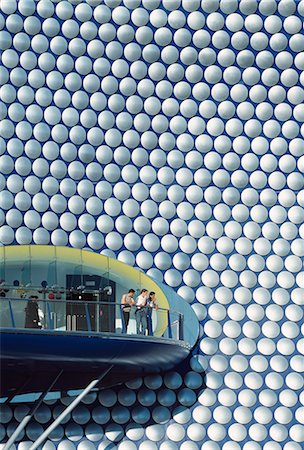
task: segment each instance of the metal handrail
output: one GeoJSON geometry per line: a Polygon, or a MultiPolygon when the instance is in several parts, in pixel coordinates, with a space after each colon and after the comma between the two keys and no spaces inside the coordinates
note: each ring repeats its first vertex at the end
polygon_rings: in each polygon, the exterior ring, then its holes
{"type": "MultiPolygon", "coordinates": [[[[36,299],[39,304],[40,302],[53,304],[58,303],[58,304],[63,303],[69,303],[69,304],[73,303],[76,305],[84,304],[101,305],[110,306],[108,305],[114,306],[114,305],[119,307],[123,306],[122,304],[117,302],[95,301],[86,300],[82,299],[78,300],[62,299],[43,299],[40,298],[36,299]]],[[[0,296],[0,305],[2,301],[27,301],[31,299],[30,297],[5,297],[1,298],[0,296]]],[[[184,315],[182,313],[178,311],[173,309],[165,308],[158,307],[157,310],[160,311],[164,311],[172,313],[179,315],[184,315]]],[[[136,304],[131,306],[132,307],[136,308],[136,304]]],[[[147,308],[150,306],[146,306],[147,308]]]]}
{"type": "MultiPolygon", "coordinates": [[[[95,301],[81,299],[77,300],[71,299],[44,299],[36,298],[36,302],[44,312],[45,318],[43,330],[48,331],[61,331],[68,332],[74,331],[78,332],[85,331],[89,334],[102,333],[108,332],[117,334],[115,321],[120,318],[122,322],[122,333],[126,333],[124,324],[122,304],[117,302],[95,301]],[[68,315],[66,309],[62,314],[63,325],[67,328],[63,330],[57,329],[57,312],[52,311],[52,305],[56,306],[61,305],[78,306],[82,306],[85,310],[77,317],[82,317],[86,325],[86,330],[76,329],[76,317],[68,315]],[[113,319],[114,326],[113,331],[100,331],[99,324],[99,315],[100,311],[106,311],[106,308],[110,308],[114,314],[113,319]],[[96,309],[94,314],[90,313],[89,308],[90,305],[94,306],[96,309]],[[95,320],[96,331],[92,329],[91,318],[95,320]],[[73,317],[75,322],[72,323],[73,317]]],[[[158,313],[164,314],[167,321],[166,328],[162,336],[158,335],[155,337],[165,337],[176,340],[183,340],[183,314],[178,311],[159,307],[150,309],[154,310],[158,313]],[[176,331],[173,335],[173,329],[171,328],[178,324],[176,331]]],[[[7,297],[0,298],[0,312],[1,310],[1,304],[7,304],[8,318],[11,324],[10,326],[0,325],[2,329],[6,328],[23,329],[28,327],[16,324],[16,320],[18,321],[15,316],[14,305],[31,301],[30,297],[23,298],[7,297]]],[[[132,305],[131,308],[136,312],[136,305],[132,305]]],[[[148,334],[151,335],[148,327],[148,334]]]]}

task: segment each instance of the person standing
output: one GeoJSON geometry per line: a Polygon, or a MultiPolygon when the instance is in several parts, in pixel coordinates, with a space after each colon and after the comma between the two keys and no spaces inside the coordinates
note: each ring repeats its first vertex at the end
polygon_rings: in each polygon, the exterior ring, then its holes
{"type": "Polygon", "coordinates": [[[129,325],[131,307],[135,304],[134,298],[135,290],[133,289],[129,289],[128,293],[122,295],[121,301],[121,305],[123,316],[124,325],[125,329],[125,333],[127,333],[128,323],[129,325]]]}
{"type": "Polygon", "coordinates": [[[136,313],[135,311],[136,318],[136,322],[137,334],[145,335],[147,327],[147,303],[148,293],[147,289],[142,289],[139,296],[137,297],[136,304],[136,313]]]}
{"type": "Polygon", "coordinates": [[[40,321],[39,315],[38,298],[37,296],[31,296],[29,300],[25,309],[25,328],[37,328],[41,329],[42,327],[40,321]]]}
{"type": "Polygon", "coordinates": [[[149,296],[147,302],[147,326],[148,334],[149,336],[153,336],[152,318],[152,314],[154,308],[156,310],[158,309],[158,305],[156,303],[156,296],[155,292],[151,291],[149,294],[149,296]]]}

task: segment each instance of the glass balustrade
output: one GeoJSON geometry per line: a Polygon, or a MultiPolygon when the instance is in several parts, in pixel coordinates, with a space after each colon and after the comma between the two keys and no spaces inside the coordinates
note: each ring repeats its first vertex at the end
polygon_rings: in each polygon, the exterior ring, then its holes
{"type": "Polygon", "coordinates": [[[40,316],[32,326],[44,332],[52,330],[56,332],[110,333],[149,336],[183,341],[190,345],[195,344],[198,334],[198,327],[192,308],[177,295],[174,290],[149,277],[141,271],[107,256],[88,251],[63,247],[33,245],[0,247],[0,323],[2,328],[29,328],[30,324],[26,319],[26,311],[35,309],[29,299],[38,304],[40,316]],[[129,311],[122,309],[121,303],[129,292],[133,291],[133,301],[137,303],[143,289],[147,291],[150,301],[155,300],[158,308],[147,308],[147,314],[141,313],[133,305],[129,311]]]}
{"type": "MultiPolygon", "coordinates": [[[[46,298],[37,298],[28,295],[25,288],[20,297],[0,297],[0,329],[34,329],[42,332],[95,334],[100,333],[111,333],[123,335],[137,335],[178,340],[184,340],[183,327],[183,314],[176,311],[158,307],[154,308],[146,307],[140,309],[135,306],[131,307],[128,327],[126,328],[123,312],[120,303],[100,301],[100,291],[74,291],[60,290],[49,298],[47,291],[40,288],[40,296],[46,298]]],[[[33,292],[33,286],[30,291],[33,292]]]]}

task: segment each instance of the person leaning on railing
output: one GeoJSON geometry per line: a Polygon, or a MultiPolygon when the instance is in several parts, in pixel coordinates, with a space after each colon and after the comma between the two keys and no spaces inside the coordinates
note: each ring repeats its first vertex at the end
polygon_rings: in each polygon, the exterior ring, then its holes
{"type": "Polygon", "coordinates": [[[136,324],[137,334],[145,335],[147,327],[147,311],[148,307],[147,305],[148,293],[147,289],[142,289],[139,296],[137,297],[136,302],[136,310],[135,314],[136,320],[136,324]]]}
{"type": "Polygon", "coordinates": [[[149,296],[147,302],[147,325],[148,335],[151,336],[153,335],[152,316],[153,309],[157,310],[158,308],[158,306],[156,302],[156,296],[155,292],[151,291],[149,294],[149,296]]]}
{"type": "Polygon", "coordinates": [[[123,314],[123,318],[125,327],[125,332],[127,332],[128,324],[129,324],[131,307],[135,304],[134,298],[135,290],[133,289],[129,289],[128,293],[122,295],[121,302],[121,306],[123,314]]]}

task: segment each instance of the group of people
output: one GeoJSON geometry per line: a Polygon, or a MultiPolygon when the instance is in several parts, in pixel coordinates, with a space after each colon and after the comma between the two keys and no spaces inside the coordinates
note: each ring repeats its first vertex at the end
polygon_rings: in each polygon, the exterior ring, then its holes
{"type": "Polygon", "coordinates": [[[123,294],[121,301],[125,331],[126,333],[129,324],[131,308],[134,307],[135,312],[136,326],[136,330],[137,334],[145,335],[146,333],[149,335],[153,335],[152,324],[152,313],[153,309],[157,310],[158,308],[156,301],[156,295],[153,291],[149,293],[147,289],[142,289],[139,296],[134,300],[135,290],[130,288],[127,294],[123,294]]]}
{"type": "MultiPolygon", "coordinates": [[[[144,335],[153,335],[152,322],[152,313],[153,309],[157,310],[158,306],[156,302],[156,294],[152,290],[149,294],[147,289],[142,289],[139,296],[135,299],[135,289],[129,289],[128,293],[123,295],[121,301],[122,312],[125,330],[126,333],[127,331],[130,319],[130,315],[132,307],[135,312],[136,328],[137,334],[144,335]]],[[[25,310],[25,328],[43,328],[44,315],[38,304],[38,296],[32,294],[28,301],[25,310]]]]}

